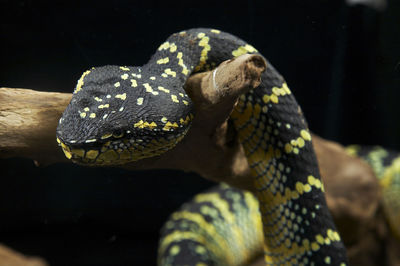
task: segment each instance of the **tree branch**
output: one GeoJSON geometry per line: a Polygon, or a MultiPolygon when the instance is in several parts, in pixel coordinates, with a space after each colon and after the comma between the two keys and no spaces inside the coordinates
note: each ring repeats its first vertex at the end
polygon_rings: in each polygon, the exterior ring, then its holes
{"type": "Polygon", "coordinates": [[[0,266],[48,266],[47,262],[40,258],[36,257],[32,257],[26,256],[7,247],[1,244],[0,245],[0,266]]]}

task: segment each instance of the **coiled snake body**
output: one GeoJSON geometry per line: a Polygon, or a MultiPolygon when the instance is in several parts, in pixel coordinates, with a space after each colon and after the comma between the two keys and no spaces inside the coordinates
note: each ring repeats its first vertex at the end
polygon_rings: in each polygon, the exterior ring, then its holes
{"type": "MultiPolygon", "coordinates": [[[[177,256],[182,256],[182,261],[203,261],[207,265],[249,265],[261,257],[264,239],[258,200],[251,192],[235,188],[225,184],[220,184],[197,195],[172,214],[163,227],[162,232],[162,237],[159,244],[159,265],[172,265],[177,256]],[[200,240],[196,242],[193,238],[200,240]],[[170,250],[167,252],[168,246],[170,250]]],[[[394,236],[400,239],[400,153],[377,146],[368,146],[352,145],[345,148],[350,155],[364,160],[372,169],[379,181],[382,195],[382,205],[386,219],[394,236]]]]}
{"type": "MultiPolygon", "coordinates": [[[[186,133],[194,116],[190,99],[182,88],[187,78],[193,72],[209,69],[228,59],[247,53],[258,53],[255,48],[234,36],[214,29],[193,29],[171,35],[158,49],[147,64],[142,67],[105,66],[86,71],[79,80],[71,101],[60,120],[57,130],[57,138],[66,156],[77,162],[95,165],[115,165],[161,154],[174,146],[186,133]]],[[[269,63],[266,71],[262,74],[260,86],[241,97],[231,116],[232,120],[249,163],[260,208],[264,238],[264,254],[266,263],[276,265],[288,264],[297,265],[347,265],[346,252],[327,208],[310,134],[300,108],[284,80],[269,63]]],[[[159,262],[166,265],[193,265],[234,264],[249,259],[247,255],[239,252],[230,257],[223,253],[236,244],[212,234],[211,220],[226,215],[223,220],[234,223],[235,217],[228,213],[234,211],[226,206],[216,210],[206,204],[200,208],[201,215],[194,217],[209,234],[207,239],[185,231],[185,228],[172,226],[167,230],[162,243],[159,262]],[[196,261],[187,261],[192,253],[201,254],[212,253],[212,256],[198,256],[196,261]],[[214,250],[206,250],[206,243],[213,244],[214,250]],[[224,261],[221,257],[232,258],[224,261]]],[[[249,218],[254,207],[244,198],[232,194],[225,199],[249,206],[249,218]]],[[[243,239],[251,236],[251,229],[247,234],[232,227],[230,232],[243,239]]],[[[254,220],[254,227],[261,226],[254,220]]],[[[183,216],[175,219],[184,220],[183,216]]],[[[195,225],[186,223],[190,227],[195,225]]]]}

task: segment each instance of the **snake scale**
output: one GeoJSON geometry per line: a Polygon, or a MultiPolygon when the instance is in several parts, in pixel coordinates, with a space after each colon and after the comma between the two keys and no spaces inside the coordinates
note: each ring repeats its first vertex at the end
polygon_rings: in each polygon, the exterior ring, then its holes
{"type": "MultiPolygon", "coordinates": [[[[259,202],[259,208],[242,196],[227,193],[219,204],[222,208],[215,208],[203,198],[198,215],[190,216],[190,212],[182,216],[175,217],[176,222],[182,221],[180,226],[166,229],[160,248],[159,263],[163,265],[232,265],[250,260],[248,254],[239,252],[240,242],[251,236],[256,228],[262,227],[265,263],[269,265],[347,265],[346,251],[333,222],[324,198],[324,190],[311,140],[311,136],[300,108],[282,76],[267,62],[267,70],[262,74],[260,86],[241,96],[230,117],[246,155],[254,181],[255,195],[259,202]],[[255,227],[245,231],[235,228],[235,215],[228,215],[235,210],[234,204],[246,206],[249,220],[256,209],[260,210],[261,222],[253,221],[255,227]],[[228,238],[220,238],[214,233],[211,222],[216,219],[228,222],[225,226],[239,242],[230,242],[228,238]],[[185,219],[187,227],[203,226],[196,231],[205,230],[208,234],[207,238],[184,229],[185,219]],[[192,260],[192,255],[210,254],[210,256],[197,256],[192,260]],[[232,208],[225,204],[228,200],[233,202],[232,208]],[[190,222],[189,216],[197,221],[197,225],[190,222]]],[[[259,53],[255,48],[233,35],[214,29],[197,28],[173,34],[159,47],[148,63],[140,67],[122,66],[107,66],[91,69],[83,73],[78,82],[70,103],[62,115],[57,128],[57,139],[67,157],[78,163],[92,165],[117,165],[161,154],[175,146],[186,135],[194,115],[192,102],[183,89],[183,85],[191,73],[212,69],[223,61],[248,53],[259,53]]]]}

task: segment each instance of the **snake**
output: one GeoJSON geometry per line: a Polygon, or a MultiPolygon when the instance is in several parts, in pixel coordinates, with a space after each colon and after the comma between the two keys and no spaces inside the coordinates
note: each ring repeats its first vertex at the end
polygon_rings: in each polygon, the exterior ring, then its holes
{"type": "MultiPolygon", "coordinates": [[[[188,77],[193,73],[213,69],[222,62],[246,54],[259,54],[258,50],[243,40],[231,34],[216,29],[196,28],[172,34],[158,48],[145,65],[139,67],[110,65],[92,68],[84,72],[78,81],[70,101],[59,121],[56,131],[57,140],[67,158],[76,163],[94,166],[119,165],[160,155],[171,149],[185,137],[195,116],[193,104],[183,87],[188,77]]],[[[266,265],[348,265],[346,251],[327,206],[315,153],[312,146],[311,135],[300,107],[284,79],[266,59],[267,69],[262,73],[260,86],[240,96],[230,116],[231,121],[246,155],[254,185],[255,196],[260,204],[251,206],[259,210],[261,218],[260,223],[253,226],[261,226],[263,234],[263,252],[266,265]]],[[[230,214],[235,210],[224,205],[224,214],[206,203],[200,209],[202,215],[192,216],[209,233],[208,237],[188,232],[181,228],[172,227],[163,238],[159,261],[160,265],[233,265],[243,257],[246,262],[248,255],[233,251],[231,257],[223,253],[229,251],[229,247],[236,244],[213,233],[211,223],[212,217],[221,217],[228,222],[225,227],[235,224],[236,217],[230,214]],[[208,260],[205,255],[189,261],[191,253],[216,253],[229,260],[208,260]],[[215,248],[207,251],[208,243],[215,248]]],[[[251,230],[246,233],[232,226],[230,233],[243,240],[252,234],[251,230]]],[[[232,195],[232,200],[249,207],[249,220],[253,209],[245,198],[232,195]]],[[[175,220],[184,220],[189,211],[183,217],[177,216],[175,220]]]]}

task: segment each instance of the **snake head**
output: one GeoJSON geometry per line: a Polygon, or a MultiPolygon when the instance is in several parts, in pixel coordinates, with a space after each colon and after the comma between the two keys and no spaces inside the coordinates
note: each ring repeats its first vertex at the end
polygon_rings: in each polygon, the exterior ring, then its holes
{"type": "Polygon", "coordinates": [[[190,98],[185,94],[183,89],[167,79],[163,77],[154,75],[150,71],[135,67],[106,66],[85,71],[79,80],[70,102],[63,114],[59,122],[56,133],[58,142],[62,148],[67,158],[81,164],[102,165],[113,165],[122,164],[161,154],[175,146],[183,137],[189,128],[193,117],[190,98]]]}

